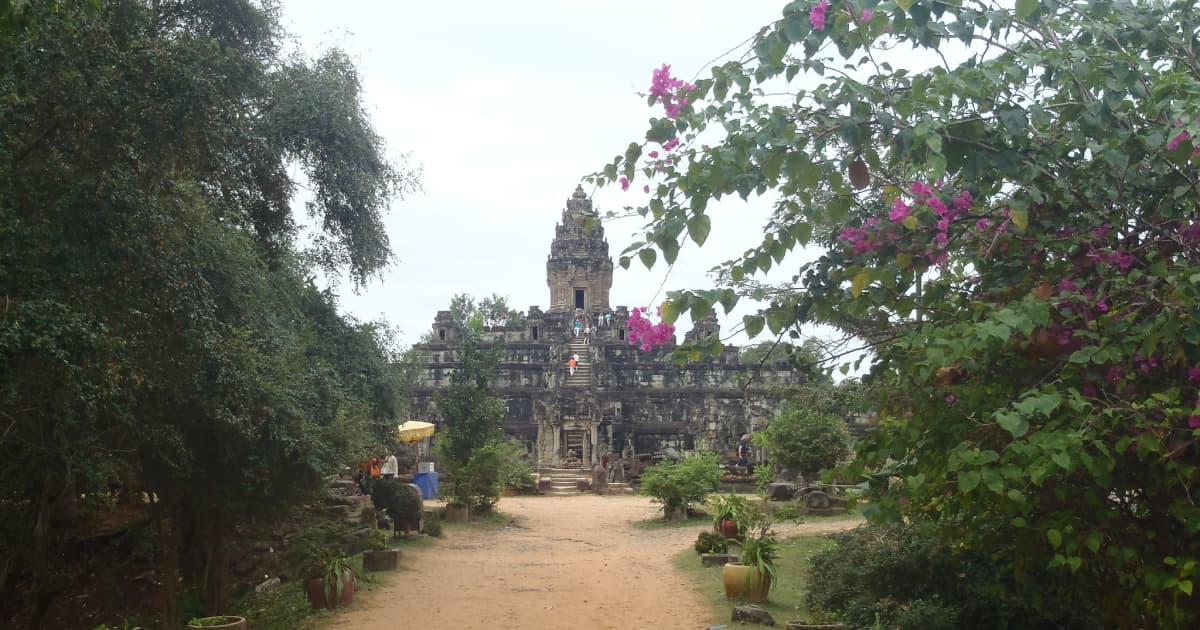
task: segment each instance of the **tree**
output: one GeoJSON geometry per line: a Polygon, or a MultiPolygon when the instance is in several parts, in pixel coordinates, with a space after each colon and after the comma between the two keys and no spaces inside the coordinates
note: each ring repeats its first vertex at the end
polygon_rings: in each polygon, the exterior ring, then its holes
{"type": "Polygon", "coordinates": [[[800,472],[810,479],[822,470],[833,468],[849,455],[849,431],[844,417],[815,410],[790,403],[761,431],[755,434],[754,438],[759,444],[768,448],[771,461],[774,465],[800,472]]]}
{"type": "Polygon", "coordinates": [[[454,321],[477,331],[482,331],[486,322],[497,322],[504,320],[510,325],[522,325],[525,320],[525,314],[521,311],[509,308],[506,297],[494,293],[489,297],[482,298],[477,303],[473,295],[462,293],[452,297],[449,309],[454,321]]]}
{"type": "MultiPolygon", "coordinates": [[[[743,320],[748,334],[781,333],[822,322],[856,336],[871,350],[871,383],[879,393],[880,426],[861,441],[853,470],[887,471],[905,483],[873,504],[879,518],[925,519],[961,548],[991,554],[1025,601],[1041,608],[1067,604],[1093,615],[1092,626],[1189,627],[1200,623],[1200,599],[1192,596],[1200,546],[1200,509],[1189,499],[1200,469],[1200,322],[1200,223],[1197,216],[1196,136],[1200,131],[1200,78],[1195,6],[1189,2],[939,2],[931,0],[836,2],[791,2],[754,39],[744,59],[723,63],[692,85],[671,76],[669,66],[655,71],[649,100],[667,111],[593,180],[600,184],[648,182],[653,197],[635,212],[647,219],[646,236],[619,259],[674,262],[683,237],[702,245],[711,229],[708,202],[728,196],[770,195],[776,209],[760,241],[722,270],[735,281],[767,272],[798,246],[821,248],[819,259],[801,265],[794,281],[764,292],[770,305],[743,320]],[[1068,601],[1048,602],[1045,585],[1069,582],[1068,601]],[[903,46],[917,50],[901,59],[891,52],[903,46]]],[[[703,317],[719,303],[728,313],[741,297],[733,287],[671,292],[663,315],[703,317]]]]}
{"type": "Polygon", "coordinates": [[[459,364],[451,376],[449,390],[438,398],[437,404],[444,426],[440,428],[436,448],[447,471],[455,480],[455,501],[464,504],[486,505],[491,497],[486,490],[493,488],[498,492],[496,485],[498,468],[491,465],[495,449],[484,449],[502,437],[501,423],[504,417],[505,407],[503,400],[493,394],[490,388],[498,356],[494,350],[482,348],[477,334],[467,332],[459,349],[459,364]],[[486,457],[488,462],[480,461],[477,457],[486,457]]]}
{"type": "Polygon", "coordinates": [[[185,586],[204,586],[211,612],[223,612],[228,599],[226,541],[240,524],[273,516],[311,495],[324,475],[385,430],[401,400],[380,329],[340,317],[333,297],[311,286],[308,259],[362,284],[380,270],[391,254],[380,216],[390,199],[414,186],[416,174],[391,166],[362,109],[357,77],[346,55],[334,50],[316,59],[282,55],[275,7],[238,0],[220,2],[132,0],[118,3],[72,2],[4,3],[0,10],[0,102],[0,274],[0,462],[0,543],[12,553],[0,567],[0,602],[19,600],[34,621],[52,603],[71,544],[71,523],[114,501],[153,497],[166,626],[173,626],[180,563],[185,586]],[[298,250],[291,208],[293,163],[300,165],[316,195],[308,209],[323,229],[309,256],[298,250]]]}
{"type": "Polygon", "coordinates": [[[691,454],[681,461],[663,461],[652,466],[641,475],[641,494],[653,497],[654,501],[663,504],[664,512],[668,519],[677,516],[686,518],[686,511],[689,505],[706,503],[708,495],[717,489],[721,473],[718,463],[717,455],[712,453],[691,454]]]}

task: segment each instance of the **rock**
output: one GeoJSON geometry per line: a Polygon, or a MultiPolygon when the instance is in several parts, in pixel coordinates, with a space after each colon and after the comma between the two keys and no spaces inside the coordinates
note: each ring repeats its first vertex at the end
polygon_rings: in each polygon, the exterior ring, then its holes
{"type": "Polygon", "coordinates": [[[359,521],[362,525],[372,527],[372,528],[377,527],[377,517],[375,509],[372,507],[363,507],[360,516],[359,521]]]}
{"type": "Polygon", "coordinates": [[[732,622],[739,622],[739,621],[770,626],[775,626],[776,622],[768,612],[756,605],[743,605],[734,608],[732,614],[732,622]]]}
{"type": "Polygon", "coordinates": [[[796,482],[796,475],[797,474],[786,468],[784,468],[779,470],[776,476],[776,481],[787,482],[796,482]]]}
{"type": "Polygon", "coordinates": [[[826,509],[830,508],[830,500],[828,495],[824,492],[818,490],[806,493],[804,497],[804,503],[807,508],[814,509],[826,509]]]}
{"type": "Polygon", "coordinates": [[[268,579],[261,583],[255,586],[255,593],[261,593],[272,590],[281,583],[280,577],[274,577],[268,579]]]}
{"type": "Polygon", "coordinates": [[[767,486],[767,494],[770,500],[777,501],[789,501],[796,495],[797,489],[796,483],[788,482],[773,482],[767,486]]]}

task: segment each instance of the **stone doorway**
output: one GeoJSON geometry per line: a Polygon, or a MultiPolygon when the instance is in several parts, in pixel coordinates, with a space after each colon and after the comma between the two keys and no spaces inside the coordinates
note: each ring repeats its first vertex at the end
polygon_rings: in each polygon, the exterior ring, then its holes
{"type": "Polygon", "coordinates": [[[584,430],[563,430],[563,449],[560,455],[562,462],[565,467],[583,467],[590,456],[587,437],[588,431],[584,430]]]}
{"type": "Polygon", "coordinates": [[[576,309],[585,309],[585,289],[574,289],[574,300],[576,309]]]}

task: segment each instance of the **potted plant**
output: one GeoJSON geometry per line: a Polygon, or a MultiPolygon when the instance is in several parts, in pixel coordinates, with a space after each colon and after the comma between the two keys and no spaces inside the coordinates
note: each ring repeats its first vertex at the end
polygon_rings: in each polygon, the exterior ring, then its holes
{"type": "Polygon", "coordinates": [[[388,571],[397,569],[400,556],[400,550],[390,548],[390,537],[388,533],[379,529],[373,529],[368,536],[369,549],[363,551],[363,571],[388,571]]]}
{"type": "Polygon", "coordinates": [[[780,546],[771,528],[770,517],[758,507],[750,506],[743,515],[743,526],[745,530],[740,564],[724,564],[722,578],[726,596],[730,598],[744,596],[748,601],[759,603],[767,601],[767,596],[777,576],[776,565],[780,551],[780,546]]]}
{"type": "Polygon", "coordinates": [[[240,616],[224,615],[214,616],[194,618],[189,621],[187,626],[188,630],[201,628],[210,630],[214,629],[227,630],[245,630],[247,627],[246,619],[240,616]]]}
{"type": "Polygon", "coordinates": [[[330,608],[348,605],[352,602],[356,584],[354,571],[342,554],[335,550],[317,548],[312,551],[305,575],[304,588],[310,604],[315,608],[330,608]]]}
{"type": "Polygon", "coordinates": [[[715,495],[711,500],[713,508],[713,523],[714,531],[721,533],[726,539],[733,539],[738,537],[743,526],[743,521],[750,505],[747,499],[732,492],[728,495],[715,495]]]}

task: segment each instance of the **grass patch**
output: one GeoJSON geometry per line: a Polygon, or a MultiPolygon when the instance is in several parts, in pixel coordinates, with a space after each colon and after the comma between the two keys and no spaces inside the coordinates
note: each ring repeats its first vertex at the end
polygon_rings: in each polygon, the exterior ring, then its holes
{"type": "Polygon", "coordinates": [[[444,529],[451,531],[490,530],[497,530],[512,526],[520,526],[520,519],[502,511],[494,509],[483,515],[472,512],[469,523],[441,521],[444,529]]]}
{"type": "MultiPolygon", "coordinates": [[[[804,603],[805,583],[805,571],[809,560],[815,553],[833,546],[833,541],[821,534],[808,534],[788,538],[782,541],[781,556],[777,564],[779,579],[770,592],[769,602],[760,605],[771,614],[780,626],[788,621],[809,617],[809,612],[804,603]]],[[[675,555],[674,562],[677,569],[688,578],[693,587],[709,605],[712,612],[712,625],[729,624],[732,608],[745,602],[741,599],[729,600],[724,595],[720,567],[703,567],[699,555],[689,548],[675,555]]],[[[730,553],[738,553],[740,548],[731,545],[730,553]]]]}
{"type": "Polygon", "coordinates": [[[701,516],[694,516],[684,520],[667,520],[661,516],[632,522],[632,526],[639,529],[680,529],[701,526],[711,528],[713,521],[711,516],[707,515],[701,516]]]}

